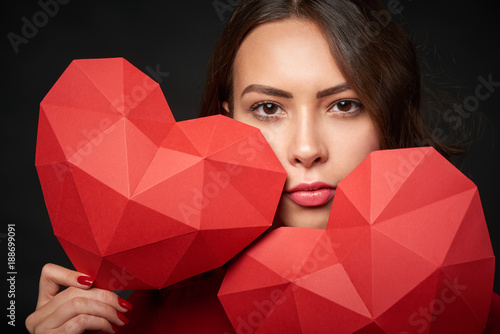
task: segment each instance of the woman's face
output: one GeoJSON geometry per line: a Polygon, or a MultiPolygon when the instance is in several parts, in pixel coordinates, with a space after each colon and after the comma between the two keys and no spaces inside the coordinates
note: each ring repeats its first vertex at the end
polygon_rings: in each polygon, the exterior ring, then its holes
{"type": "MultiPolygon", "coordinates": [[[[258,26],[244,40],[237,54],[234,65],[234,118],[260,129],[287,172],[287,179],[277,212],[277,223],[289,226],[322,228],[326,226],[337,184],[346,176],[372,151],[379,149],[379,141],[376,128],[368,112],[364,108],[356,94],[349,86],[341,73],[322,33],[316,25],[307,21],[288,19],[258,26]]],[[[227,111],[228,105],[223,103],[227,111]]]]}

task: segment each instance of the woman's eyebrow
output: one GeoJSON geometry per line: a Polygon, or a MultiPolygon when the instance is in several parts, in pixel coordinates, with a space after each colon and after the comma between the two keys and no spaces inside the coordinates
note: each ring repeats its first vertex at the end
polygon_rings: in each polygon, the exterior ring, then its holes
{"type": "Polygon", "coordinates": [[[352,89],[351,88],[348,83],[345,82],[340,84],[326,89],[318,92],[316,96],[317,98],[318,99],[331,95],[337,94],[344,91],[348,90],[352,89]]]}
{"type": "MultiPolygon", "coordinates": [[[[293,98],[293,94],[289,92],[269,86],[256,84],[253,84],[246,87],[243,91],[241,95],[242,96],[250,92],[255,92],[262,93],[268,95],[281,97],[288,98],[293,98]]],[[[318,92],[316,95],[316,98],[319,99],[327,96],[336,94],[350,89],[352,88],[345,82],[318,92]]]]}
{"type": "Polygon", "coordinates": [[[242,96],[247,93],[251,92],[255,92],[262,93],[268,95],[276,96],[286,98],[293,98],[293,96],[291,93],[275,88],[269,86],[254,84],[247,86],[243,91],[241,95],[242,96]]]}

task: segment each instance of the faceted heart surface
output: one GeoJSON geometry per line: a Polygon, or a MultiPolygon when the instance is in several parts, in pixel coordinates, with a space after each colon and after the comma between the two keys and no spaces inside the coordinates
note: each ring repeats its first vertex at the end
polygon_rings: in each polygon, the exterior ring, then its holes
{"type": "Polygon", "coordinates": [[[267,234],[240,256],[230,268],[219,291],[219,298],[237,332],[269,333],[283,327],[290,333],[482,333],[486,325],[492,293],[495,261],[488,232],[476,186],[433,149],[429,147],[372,152],[359,166],[338,185],[326,231],[283,227],[267,234]]]}
{"type": "Polygon", "coordinates": [[[223,265],[261,234],[271,225],[286,177],[284,170],[258,129],[223,116],[215,116],[176,123],[158,84],[122,58],[74,60],[41,102],[36,155],[36,166],[54,232],[76,269],[96,278],[95,286],[113,290],[160,288],[223,265]]]}

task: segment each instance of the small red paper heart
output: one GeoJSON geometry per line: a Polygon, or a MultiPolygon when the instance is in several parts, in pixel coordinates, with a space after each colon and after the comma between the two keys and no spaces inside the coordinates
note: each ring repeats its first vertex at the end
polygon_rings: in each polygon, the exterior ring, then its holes
{"type": "Polygon", "coordinates": [[[216,116],[176,123],[158,84],[122,58],[74,60],[41,102],[37,142],[36,165],[54,232],[76,269],[96,278],[94,286],[115,290],[163,287],[222,265],[244,248],[271,225],[286,176],[283,168],[258,129],[223,116],[216,116]]]}
{"type": "Polygon", "coordinates": [[[415,148],[373,152],[338,185],[326,231],[295,228],[281,228],[271,232],[254,244],[229,268],[219,292],[219,298],[237,332],[269,333],[281,328],[290,333],[482,333],[486,325],[492,293],[494,273],[494,257],[488,232],[476,186],[432,148],[415,148]]]}

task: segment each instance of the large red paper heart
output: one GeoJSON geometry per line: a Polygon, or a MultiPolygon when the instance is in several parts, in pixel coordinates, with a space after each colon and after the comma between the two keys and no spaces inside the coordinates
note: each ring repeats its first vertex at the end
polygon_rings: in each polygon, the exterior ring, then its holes
{"type": "Polygon", "coordinates": [[[477,189],[474,184],[431,148],[415,148],[374,152],[338,185],[326,231],[284,227],[269,233],[250,248],[229,268],[219,292],[219,297],[237,333],[272,333],[281,328],[290,333],[482,333],[486,325],[494,278],[494,257],[477,189]]]}
{"type": "Polygon", "coordinates": [[[36,155],[37,169],[54,232],[76,269],[96,278],[95,286],[115,290],[163,287],[222,265],[244,248],[271,225],[286,176],[284,170],[258,129],[223,116],[216,116],[176,123],[158,84],[122,58],[74,60],[41,102],[36,155]]]}

